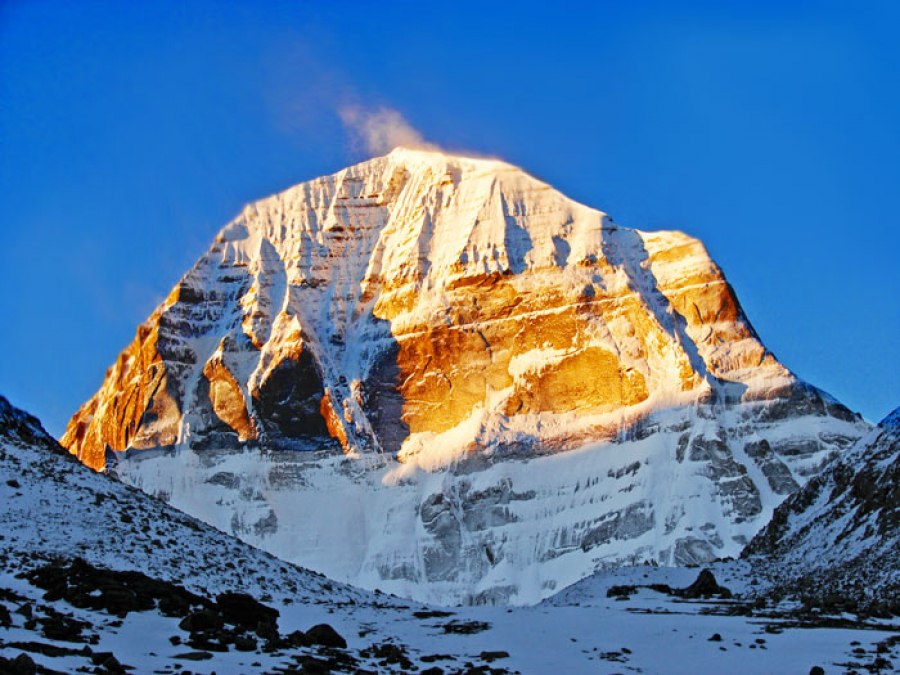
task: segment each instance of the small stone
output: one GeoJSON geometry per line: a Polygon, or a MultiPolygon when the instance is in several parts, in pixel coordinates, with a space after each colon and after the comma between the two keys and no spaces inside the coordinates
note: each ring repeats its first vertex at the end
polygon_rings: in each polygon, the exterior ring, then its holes
{"type": "Polygon", "coordinates": [[[483,651],[480,653],[480,657],[483,661],[490,662],[495,660],[504,659],[509,657],[509,653],[505,651],[499,650],[497,651],[483,651]]]}
{"type": "Polygon", "coordinates": [[[176,655],[173,659],[179,659],[195,661],[208,660],[213,658],[213,654],[205,651],[196,651],[192,652],[188,652],[176,655]]]}

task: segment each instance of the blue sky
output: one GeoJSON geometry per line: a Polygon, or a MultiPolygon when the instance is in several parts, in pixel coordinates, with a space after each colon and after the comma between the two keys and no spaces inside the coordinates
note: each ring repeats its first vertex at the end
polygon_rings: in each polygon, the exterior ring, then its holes
{"type": "Polygon", "coordinates": [[[900,3],[745,2],[532,3],[528,2],[227,2],[12,2],[0,4],[0,301],[0,393],[39,416],[58,435],[73,411],[98,388],[104,372],[150,312],[244,203],[366,158],[343,128],[336,112],[342,105],[397,109],[428,139],[444,147],[497,155],[523,167],[577,200],[604,209],[623,225],[647,229],[678,228],[702,239],[727,275],[766,345],[795,372],[875,421],[900,404],[897,195],[900,191],[900,3]]]}

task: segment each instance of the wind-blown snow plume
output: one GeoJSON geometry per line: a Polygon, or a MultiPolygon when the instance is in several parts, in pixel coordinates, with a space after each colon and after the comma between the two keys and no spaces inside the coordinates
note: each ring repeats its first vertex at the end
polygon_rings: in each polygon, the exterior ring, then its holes
{"type": "Polygon", "coordinates": [[[348,105],[340,108],[338,113],[345,127],[351,135],[353,142],[374,155],[382,155],[400,146],[408,148],[434,150],[438,149],[436,145],[426,142],[420,133],[396,110],[384,107],[369,110],[357,105],[348,105]]]}

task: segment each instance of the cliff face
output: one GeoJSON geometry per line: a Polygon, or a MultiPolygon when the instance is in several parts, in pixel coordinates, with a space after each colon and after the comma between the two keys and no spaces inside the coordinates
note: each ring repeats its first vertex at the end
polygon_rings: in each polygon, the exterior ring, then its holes
{"type": "MultiPolygon", "coordinates": [[[[75,414],[61,442],[88,465],[100,469],[112,460],[121,476],[178,502],[182,482],[172,480],[196,454],[207,468],[219,457],[264,452],[253,460],[258,470],[294,476],[293,482],[267,481],[253,492],[266,504],[257,529],[237,507],[204,516],[248,537],[277,537],[286,514],[267,496],[280,485],[294,499],[313,484],[309,460],[284,450],[342,451],[380,484],[421,469],[454,484],[400,499],[421,520],[422,540],[387,557],[420,562],[374,563],[373,578],[429,579],[423,560],[449,560],[439,574],[453,574],[472,525],[446,505],[460,475],[507,459],[526,460],[587,447],[611,475],[633,466],[599,491],[634,490],[624,504],[573,508],[564,533],[545,533],[537,557],[559,544],[564,551],[610,548],[590,565],[623,559],[635,551],[612,542],[654,532],[639,548],[645,556],[684,562],[735,551],[779,500],[866,429],[847,409],[795,377],[760,343],[723,275],[697,240],[676,232],[646,233],[617,226],[602,212],[580,205],[509,164],[402,149],[247,206],[181,281],[108,372],[100,391],[75,414]],[[692,516],[684,504],[661,504],[648,492],[656,466],[682,464],[688,493],[698,485],[711,506],[692,516]],[[429,555],[429,536],[453,551],[429,555]],[[653,441],[641,452],[627,444],[653,441]],[[152,481],[143,470],[159,462],[152,481]],[[605,466],[611,452],[622,466],[605,466]]],[[[524,493],[498,474],[495,488],[503,505],[524,493]]],[[[573,474],[558,485],[545,475],[549,492],[572,491],[584,481],[573,474]]],[[[503,557],[477,536],[475,548],[495,561],[503,557]]],[[[244,466],[220,486],[250,482],[244,466]]],[[[290,546],[290,556],[316,568],[316,562],[290,546]]],[[[200,483],[215,477],[195,468],[200,483]]],[[[377,499],[361,486],[359,500],[377,499]]]]}
{"type": "MultiPolygon", "coordinates": [[[[604,214],[574,203],[519,170],[503,163],[400,150],[390,155],[296,187],[246,208],[143,326],[107,374],[101,390],[73,417],[62,442],[89,465],[102,468],[106,451],[163,447],[186,441],[233,444],[255,439],[290,449],[337,439],[346,451],[387,450],[404,457],[420,453],[432,438],[478,416],[474,427],[509,426],[532,430],[542,421],[572,414],[603,424],[611,414],[700,398],[734,400],[785,396],[796,381],[758,341],[726,281],[699,242],[679,233],[644,233],[615,226],[604,214]]],[[[572,445],[593,434],[586,429],[574,439],[563,429],[553,447],[572,445]]]]}

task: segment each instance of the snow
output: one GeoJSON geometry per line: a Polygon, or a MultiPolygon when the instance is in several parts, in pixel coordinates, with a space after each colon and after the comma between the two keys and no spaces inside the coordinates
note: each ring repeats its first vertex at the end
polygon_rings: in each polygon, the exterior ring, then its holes
{"type": "MultiPolygon", "coordinates": [[[[839,664],[872,662],[879,642],[891,637],[896,629],[888,624],[872,631],[847,628],[797,628],[784,620],[702,613],[714,607],[705,602],[676,602],[654,591],[640,590],[625,602],[604,597],[609,583],[659,583],[691,581],[690,576],[675,570],[635,568],[610,578],[596,577],[576,595],[563,593],[556,603],[524,608],[466,608],[446,618],[415,619],[411,611],[382,596],[379,606],[339,607],[324,597],[321,605],[277,605],[281,633],[306,629],[315,623],[328,622],[347,638],[350,652],[385,641],[404,646],[413,661],[422,664],[420,657],[439,653],[449,657],[430,665],[463,670],[465,663],[479,663],[481,652],[503,650],[510,655],[491,664],[530,675],[590,672],[696,673],[700,667],[705,672],[791,674],[808,672],[816,664],[833,673],[839,664]],[[487,622],[488,629],[471,635],[446,634],[440,626],[450,620],[487,622]],[[866,650],[865,659],[852,652],[853,648],[866,650]],[[708,641],[717,632],[723,641],[708,641]]],[[[176,620],[151,612],[129,613],[120,627],[104,626],[95,651],[112,651],[120,661],[144,672],[171,669],[176,663],[195,672],[263,673],[291,664],[290,654],[243,653],[239,652],[216,653],[211,661],[191,662],[176,657],[192,649],[169,644],[169,636],[182,634],[176,620]]],[[[72,673],[86,662],[85,658],[33,656],[43,666],[72,673]]],[[[14,614],[15,626],[0,630],[2,643],[35,640],[35,634],[23,628],[23,617],[14,614]]],[[[74,608],[61,600],[50,604],[55,608],[96,625],[108,623],[110,616],[74,608]]],[[[11,575],[0,575],[0,585],[39,601],[37,590],[11,575]]],[[[0,656],[14,657],[22,650],[0,644],[0,656]]],[[[402,672],[373,662],[368,667],[379,672],[402,672]]],[[[80,645],[40,638],[41,642],[72,648],[80,645]]]]}
{"type": "MultiPolygon", "coordinates": [[[[705,672],[754,673],[798,673],[820,664],[829,673],[840,664],[872,662],[880,643],[896,633],[897,627],[888,623],[863,626],[797,628],[793,615],[768,611],[750,616],[730,615],[728,602],[682,601],[643,588],[624,601],[605,597],[611,585],[663,583],[682,588],[696,577],[696,569],[637,566],[596,573],[533,607],[456,607],[447,618],[413,615],[429,608],[416,603],[354,589],[283,562],[200,523],[134,489],[85,468],[67,456],[41,431],[18,434],[9,429],[31,423],[22,415],[2,419],[0,435],[0,589],[25,597],[36,609],[47,605],[73,618],[87,621],[101,637],[93,651],[112,651],[120,661],[144,672],[190,668],[193,672],[267,672],[292,665],[293,652],[216,653],[211,661],[189,662],[177,657],[191,648],[171,645],[169,636],[182,635],[175,619],[163,617],[156,610],[130,613],[119,625],[106,613],[74,607],[61,600],[49,602],[19,574],[49,559],[79,555],[98,566],[138,571],[175,582],[208,597],[228,589],[248,592],[280,612],[279,630],[284,634],[326,621],[348,640],[348,652],[361,658],[361,667],[380,672],[401,671],[359,656],[359,649],[387,642],[401,645],[420,670],[429,666],[421,658],[435,653],[448,656],[435,664],[451,671],[464,671],[467,663],[483,665],[482,652],[504,650],[510,655],[491,664],[524,673],[601,672],[696,673],[700,663],[705,672]],[[485,622],[489,627],[473,634],[447,634],[442,626],[448,622],[485,622]],[[721,643],[707,640],[716,632],[722,636],[721,643]],[[864,657],[851,650],[865,649],[864,657]]],[[[82,646],[48,638],[25,626],[25,617],[14,612],[18,602],[0,594],[0,602],[11,612],[12,626],[0,629],[0,656],[12,658],[23,650],[9,643],[35,641],[72,649],[82,646]]],[[[740,595],[752,587],[751,569],[745,562],[712,565],[718,581],[740,595]]],[[[86,656],[32,656],[41,666],[71,673],[87,664],[86,656]]],[[[896,645],[880,656],[897,659],[896,645]]],[[[562,456],[545,458],[550,465],[558,464],[562,456]]]]}
{"type": "MultiPolygon", "coordinates": [[[[773,492],[762,474],[752,476],[759,492],[761,509],[750,517],[739,517],[721,485],[705,476],[706,463],[676,460],[680,432],[664,431],[690,422],[692,435],[716,437],[719,422],[691,417],[689,409],[659,413],[653,418],[661,430],[640,440],[590,444],[564,453],[503,459],[464,457],[449,470],[436,471],[427,463],[436,457],[441,461],[457,452],[459,428],[420,440],[431,451],[423,460],[397,464],[386,458],[364,467],[341,455],[250,450],[221,452],[180,449],[176,455],[140,456],[116,466],[119,477],[151,494],[162,494],[171,504],[281,557],[342,581],[428,602],[531,604],[599,569],[648,560],[672,565],[676,541],[690,536],[709,543],[719,557],[738,556],[744,544],[766,523],[783,496],[773,492]],[[588,531],[621,516],[628,513],[638,527],[644,518],[653,518],[654,527],[630,533],[621,527],[609,541],[587,548],[582,545],[588,531]],[[430,531],[421,515],[423,506],[437,499],[448,505],[449,531],[430,531]],[[277,530],[257,533],[249,526],[272,514],[277,518],[277,530]],[[448,554],[457,552],[445,571],[428,558],[448,554]],[[210,480],[217,475],[235,476],[234,487],[210,480]],[[485,555],[489,547],[494,564],[485,555]]],[[[791,419],[794,428],[852,433],[852,425],[827,418],[791,419]]],[[[769,438],[773,444],[787,434],[779,425],[757,426],[751,438],[769,438]]],[[[477,424],[481,413],[476,410],[468,424],[477,424]]],[[[795,464],[804,468],[807,460],[798,457],[795,464]]],[[[746,456],[744,466],[756,466],[746,456]]]]}
{"type": "Polygon", "coordinates": [[[900,427],[882,422],[852,447],[836,458],[813,480],[779,507],[773,519],[748,548],[746,553],[775,586],[791,593],[798,589],[820,601],[826,596],[845,597],[859,606],[875,605],[896,608],[900,577],[900,534],[897,530],[898,506],[895,496],[897,479],[900,475],[900,427]]]}

